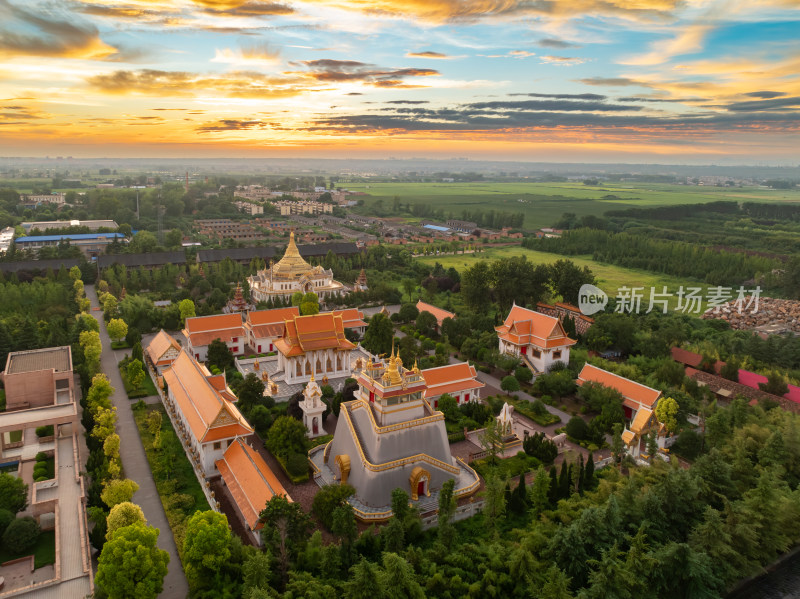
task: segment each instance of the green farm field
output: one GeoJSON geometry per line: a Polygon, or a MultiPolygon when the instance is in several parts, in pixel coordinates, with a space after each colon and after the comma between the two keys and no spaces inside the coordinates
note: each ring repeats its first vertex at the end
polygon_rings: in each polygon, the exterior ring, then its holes
{"type": "Polygon", "coordinates": [[[800,190],[776,190],[752,187],[737,188],[677,185],[650,183],[618,183],[589,186],[574,182],[558,183],[522,183],[473,182],[469,183],[359,183],[347,184],[348,189],[368,193],[371,197],[364,198],[367,206],[380,199],[388,209],[393,196],[398,196],[401,202],[424,203],[457,215],[463,210],[494,210],[506,212],[523,212],[525,216],[525,228],[534,229],[553,225],[564,212],[573,212],[579,216],[588,215],[602,216],[605,211],[644,206],[649,207],[723,201],[800,202],[800,190]]]}
{"type": "MultiPolygon", "coordinates": [[[[550,264],[560,259],[569,259],[580,267],[588,266],[597,279],[596,284],[611,297],[616,296],[619,287],[644,287],[642,303],[646,306],[651,287],[656,288],[656,293],[660,293],[665,285],[668,293],[676,293],[680,286],[689,287],[701,287],[704,293],[709,285],[693,280],[685,279],[597,262],[587,256],[574,256],[566,257],[550,253],[537,251],[515,246],[516,247],[490,248],[478,254],[453,255],[421,257],[416,259],[432,267],[437,261],[447,268],[453,267],[460,272],[480,260],[491,260],[516,256],[525,256],[527,260],[536,264],[550,264]]],[[[671,308],[677,304],[677,298],[673,297],[670,302],[671,308]]],[[[577,298],[564,298],[571,303],[576,303],[577,298]]]]}

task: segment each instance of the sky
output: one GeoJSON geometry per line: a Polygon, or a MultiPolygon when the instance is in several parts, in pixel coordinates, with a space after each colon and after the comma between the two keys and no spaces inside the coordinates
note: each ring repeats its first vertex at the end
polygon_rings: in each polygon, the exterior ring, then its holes
{"type": "Polygon", "coordinates": [[[800,145],[800,0],[17,0],[0,0],[0,156],[151,157],[210,157],[453,158],[569,162],[797,164],[800,145]]]}

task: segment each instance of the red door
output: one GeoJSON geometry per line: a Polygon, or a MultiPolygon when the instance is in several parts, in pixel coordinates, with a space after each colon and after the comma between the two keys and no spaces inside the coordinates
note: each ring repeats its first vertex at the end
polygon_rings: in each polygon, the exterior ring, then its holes
{"type": "Polygon", "coordinates": [[[521,354],[523,355],[527,355],[527,346],[522,346],[521,350],[521,354]]]}
{"type": "Polygon", "coordinates": [[[257,353],[262,353],[262,346],[259,344],[257,347],[257,353]]]}
{"type": "Polygon", "coordinates": [[[421,497],[425,495],[425,481],[420,481],[418,484],[417,494],[420,498],[421,497]]]}
{"type": "Polygon", "coordinates": [[[466,393],[464,397],[464,403],[468,403],[470,399],[470,394],[468,393],[466,393]]]}

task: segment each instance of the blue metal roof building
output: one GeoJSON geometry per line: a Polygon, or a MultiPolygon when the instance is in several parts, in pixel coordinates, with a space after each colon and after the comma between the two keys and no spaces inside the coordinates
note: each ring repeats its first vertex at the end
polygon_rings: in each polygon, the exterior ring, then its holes
{"type": "Polygon", "coordinates": [[[435,225],[427,224],[422,227],[424,228],[432,230],[439,232],[448,232],[450,229],[447,227],[435,225]]]}
{"type": "Polygon", "coordinates": [[[14,239],[16,244],[25,243],[57,243],[63,240],[76,241],[80,241],[104,239],[120,239],[126,237],[120,233],[88,233],[86,234],[69,234],[55,235],[25,236],[14,239]]]}

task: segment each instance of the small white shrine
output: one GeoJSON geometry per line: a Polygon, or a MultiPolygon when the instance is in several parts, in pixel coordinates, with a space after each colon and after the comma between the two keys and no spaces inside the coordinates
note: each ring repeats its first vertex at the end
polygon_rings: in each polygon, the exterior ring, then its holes
{"type": "Polygon", "coordinates": [[[326,408],[325,404],[322,400],[322,392],[313,375],[303,391],[304,399],[298,403],[303,413],[303,422],[307,430],[307,437],[312,438],[327,434],[322,426],[322,415],[326,408]]]}
{"type": "Polygon", "coordinates": [[[514,407],[508,403],[505,403],[499,415],[497,416],[498,430],[501,436],[506,437],[510,436],[514,433],[513,428],[513,413],[514,407]]]}

